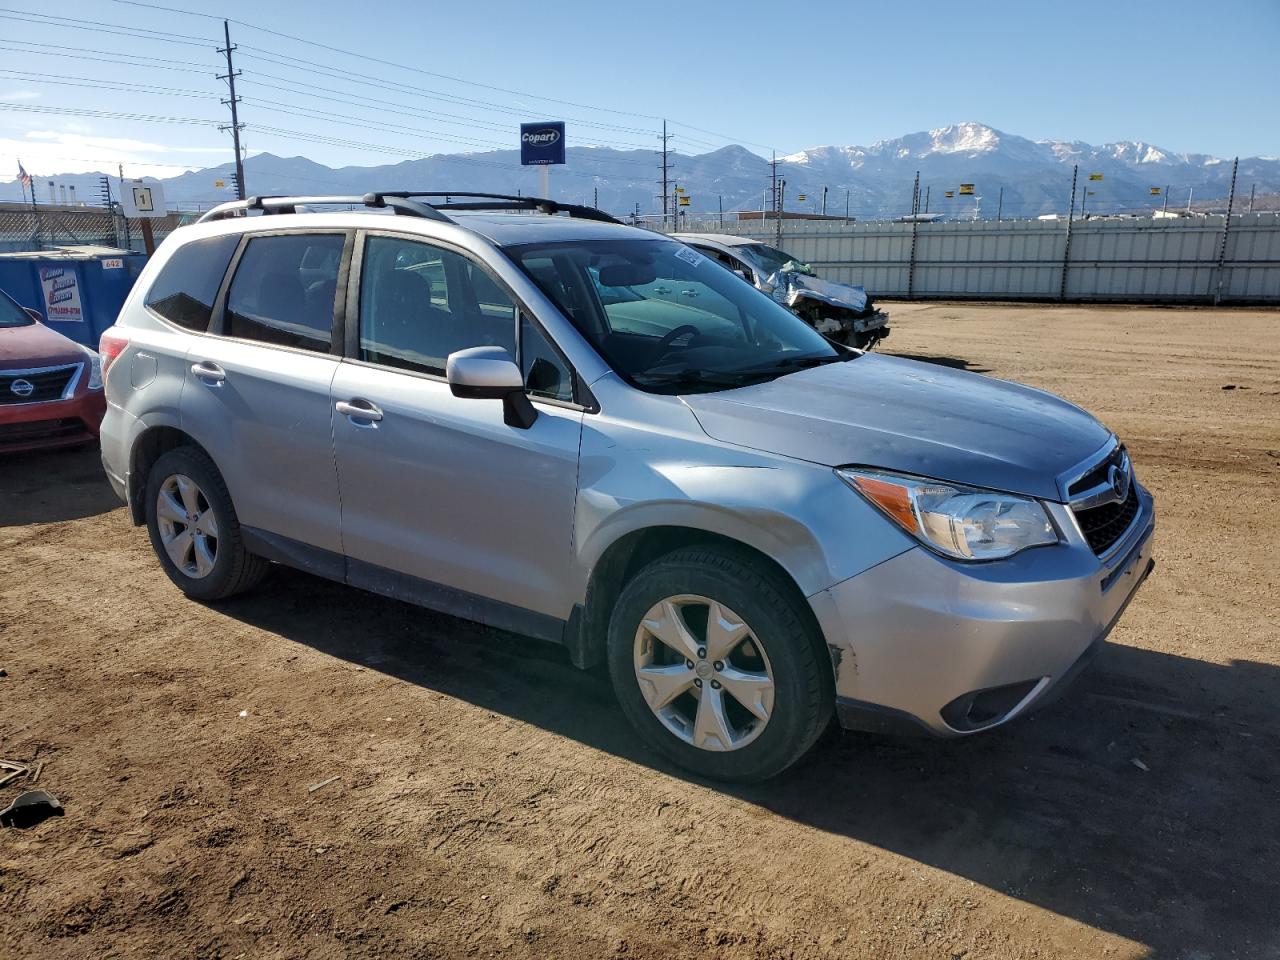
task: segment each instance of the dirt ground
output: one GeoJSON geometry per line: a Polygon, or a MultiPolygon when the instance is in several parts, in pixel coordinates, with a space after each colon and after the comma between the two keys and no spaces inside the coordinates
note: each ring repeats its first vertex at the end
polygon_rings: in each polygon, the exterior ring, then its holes
{"type": "MultiPolygon", "coordinates": [[[[163,576],[145,537],[114,501],[92,450],[0,460],[0,715],[0,757],[45,763],[38,785],[61,797],[67,814],[25,831],[0,830],[0,957],[543,957],[1280,958],[1280,639],[1276,613],[1280,527],[1280,312],[895,304],[885,349],[1057,390],[1093,411],[1128,441],[1140,475],[1159,501],[1158,565],[1098,662],[1059,704],[1032,718],[963,742],[897,740],[832,731],[805,763],[769,785],[733,789],[689,779],[637,746],[601,677],[572,670],[559,648],[502,635],[283,569],[254,594],[211,607],[184,600],[163,576]]],[[[0,788],[1,807],[26,784],[0,788]]]]}

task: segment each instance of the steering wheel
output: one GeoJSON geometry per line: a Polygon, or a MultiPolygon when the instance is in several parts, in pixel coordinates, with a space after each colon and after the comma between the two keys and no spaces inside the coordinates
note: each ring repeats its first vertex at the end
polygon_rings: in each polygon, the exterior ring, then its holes
{"type": "Polygon", "coordinates": [[[684,324],[669,331],[663,336],[655,347],[654,355],[658,357],[665,357],[674,342],[682,336],[691,335],[691,340],[700,334],[700,329],[690,324],[684,324]]]}

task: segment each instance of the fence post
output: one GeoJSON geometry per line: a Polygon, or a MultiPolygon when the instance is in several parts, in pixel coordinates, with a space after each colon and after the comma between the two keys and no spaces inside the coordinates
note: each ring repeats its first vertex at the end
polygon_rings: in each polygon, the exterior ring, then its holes
{"type": "Polygon", "coordinates": [[[1065,299],[1066,292],[1072,231],[1072,225],[1074,217],[1074,203],[1077,187],[1078,165],[1074,165],[1071,195],[1067,225],[1060,285],[1060,299],[1065,299]]]}
{"type": "Polygon", "coordinates": [[[1224,281],[1224,270],[1227,242],[1230,228],[1238,168],[1238,157],[1236,157],[1233,164],[1233,171],[1229,195],[1228,208],[1226,212],[1217,266],[1217,283],[1213,298],[1213,305],[1217,306],[1220,302],[1224,281]]]}

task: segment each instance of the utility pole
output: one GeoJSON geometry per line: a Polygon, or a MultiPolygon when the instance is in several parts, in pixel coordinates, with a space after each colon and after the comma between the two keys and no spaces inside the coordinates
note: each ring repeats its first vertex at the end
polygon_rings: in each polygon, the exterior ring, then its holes
{"type": "Polygon", "coordinates": [[[775,240],[775,247],[780,248],[782,243],[782,231],[783,213],[785,205],[785,193],[786,183],[785,179],[778,179],[778,186],[776,219],[775,240]]]}
{"type": "Polygon", "coordinates": [[[229,85],[229,99],[221,101],[224,105],[229,105],[231,113],[231,124],[229,128],[225,126],[218,128],[222,130],[230,129],[232,133],[235,157],[237,197],[241,200],[245,199],[245,180],[240,138],[240,132],[244,126],[238,120],[238,104],[240,100],[235,91],[235,78],[240,74],[233,67],[232,54],[235,48],[231,42],[229,32],[229,21],[224,20],[225,48],[219,48],[218,52],[225,54],[228,73],[217,78],[227,80],[229,85]]]}
{"type": "Polygon", "coordinates": [[[1170,187],[1170,185],[1166,185],[1164,189],[1164,195],[1162,207],[1162,212],[1167,212],[1168,199],[1170,187]]]}
{"type": "Polygon", "coordinates": [[[718,195],[719,226],[723,228],[724,221],[723,202],[722,195],[718,195]]]}
{"type": "Polygon", "coordinates": [[[850,212],[850,190],[846,188],[846,211],[845,220],[848,221],[850,212]]]}
{"type": "Polygon", "coordinates": [[[593,188],[593,202],[592,206],[597,209],[599,208],[598,195],[598,186],[593,188]]]}
{"type": "Polygon", "coordinates": [[[1003,195],[1003,188],[1002,185],[999,189],[999,194],[997,216],[997,222],[1001,221],[1002,217],[1003,195]]]}
{"type": "Polygon", "coordinates": [[[771,171],[770,175],[771,183],[770,191],[771,203],[776,218],[778,212],[779,204],[777,165],[776,150],[774,150],[770,164],[771,171]]]}
{"type": "Polygon", "coordinates": [[[822,195],[822,202],[821,213],[825,218],[827,211],[827,200],[828,188],[824,184],[822,195]]]}
{"type": "Polygon", "coordinates": [[[669,209],[669,173],[671,167],[669,145],[670,136],[667,131],[667,123],[664,118],[661,139],[663,148],[660,152],[662,177],[661,181],[662,189],[662,220],[664,228],[666,227],[669,209]]]}
{"type": "Polygon", "coordinates": [[[1072,230],[1072,222],[1074,218],[1074,206],[1077,186],[1078,164],[1073,166],[1073,175],[1070,205],[1065,237],[1063,261],[1061,275],[1059,299],[1065,299],[1066,293],[1072,230]]]}
{"type": "Polygon", "coordinates": [[[927,214],[929,210],[931,194],[931,185],[926,185],[925,202],[923,212],[927,214]]]}
{"type": "Polygon", "coordinates": [[[1253,210],[1255,196],[1256,184],[1255,182],[1251,187],[1249,203],[1247,212],[1251,214],[1253,210]]]}
{"type": "Polygon", "coordinates": [[[1221,299],[1225,276],[1225,259],[1230,228],[1238,168],[1238,155],[1233,162],[1233,170],[1228,202],[1228,206],[1224,221],[1224,226],[1219,253],[1217,283],[1213,300],[1215,307],[1219,304],[1221,299]]]}

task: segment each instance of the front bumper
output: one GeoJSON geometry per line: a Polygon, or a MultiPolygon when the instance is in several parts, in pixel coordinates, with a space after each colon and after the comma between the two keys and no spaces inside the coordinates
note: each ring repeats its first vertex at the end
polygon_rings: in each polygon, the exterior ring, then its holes
{"type": "Polygon", "coordinates": [[[0,454],[72,446],[96,441],[105,409],[103,390],[89,390],[81,386],[70,398],[33,403],[0,404],[0,454]]]}
{"type": "Polygon", "coordinates": [[[945,560],[918,546],[810,598],[835,662],[838,715],[844,727],[954,737],[995,727],[1046,702],[1068,684],[1098,649],[1153,566],[1154,507],[1150,494],[1139,486],[1140,510],[1126,535],[1100,559],[1077,536],[1056,547],[1031,549],[1002,562],[966,565],[945,560]]]}

